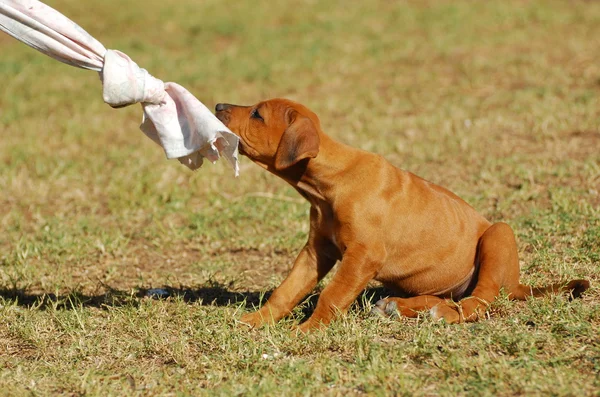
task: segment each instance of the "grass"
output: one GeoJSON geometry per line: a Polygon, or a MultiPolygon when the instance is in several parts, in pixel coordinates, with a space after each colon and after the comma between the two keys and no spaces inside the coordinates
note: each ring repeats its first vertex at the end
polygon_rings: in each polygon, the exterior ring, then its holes
{"type": "Polygon", "coordinates": [[[182,0],[175,6],[159,0],[86,2],[49,0],[49,4],[71,17],[108,47],[123,50],[158,78],[183,84],[209,107],[219,102],[251,104],[267,97],[282,96],[301,101],[319,113],[325,131],[343,142],[382,154],[394,164],[453,190],[491,220],[509,222],[518,236],[523,282],[539,285],[575,278],[590,278],[593,288],[580,300],[553,297],[522,302],[496,301],[486,322],[453,326],[434,323],[427,317],[393,322],[368,317],[369,306],[385,292],[374,285],[361,296],[350,312],[325,331],[297,339],[289,331],[311,311],[317,295],[312,296],[287,319],[273,327],[250,331],[237,327],[236,318],[259,304],[284,277],[308,233],[307,204],[288,186],[243,158],[239,178],[222,162],[193,173],[174,161],[166,161],[160,149],[136,129],[141,117],[139,106],[114,110],[102,103],[97,75],[55,62],[2,34],[0,40],[0,394],[9,395],[496,395],[598,395],[600,391],[600,296],[597,286],[600,279],[600,2],[582,1],[349,1],[342,4],[308,1],[203,2],[182,0]],[[150,288],[165,288],[171,296],[164,300],[143,297],[150,288]]]}

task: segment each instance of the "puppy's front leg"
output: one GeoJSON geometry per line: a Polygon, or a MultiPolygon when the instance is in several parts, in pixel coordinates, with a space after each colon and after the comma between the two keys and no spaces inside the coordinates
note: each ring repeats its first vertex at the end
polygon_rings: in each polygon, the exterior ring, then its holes
{"type": "Polygon", "coordinates": [[[352,247],[348,247],[336,273],[331,281],[323,291],[320,296],[313,314],[307,321],[300,325],[299,330],[305,332],[327,325],[339,313],[344,313],[361,292],[380,270],[385,258],[385,249],[381,246],[371,245],[357,244],[352,247]]]}
{"type": "Polygon", "coordinates": [[[255,312],[247,314],[241,317],[240,321],[252,327],[257,327],[268,322],[273,323],[279,320],[291,312],[292,310],[316,285],[331,269],[334,265],[337,259],[327,256],[328,251],[326,246],[329,242],[314,237],[310,237],[308,242],[298,256],[294,264],[290,273],[278,288],[276,288],[271,296],[262,308],[255,312]]]}

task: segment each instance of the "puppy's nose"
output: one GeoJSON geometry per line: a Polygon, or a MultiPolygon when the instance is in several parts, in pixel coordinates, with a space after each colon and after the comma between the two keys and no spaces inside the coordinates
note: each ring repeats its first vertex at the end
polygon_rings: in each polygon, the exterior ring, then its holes
{"type": "Polygon", "coordinates": [[[230,104],[222,103],[218,103],[215,107],[215,111],[218,111],[216,112],[227,110],[227,109],[232,106],[230,104]]]}

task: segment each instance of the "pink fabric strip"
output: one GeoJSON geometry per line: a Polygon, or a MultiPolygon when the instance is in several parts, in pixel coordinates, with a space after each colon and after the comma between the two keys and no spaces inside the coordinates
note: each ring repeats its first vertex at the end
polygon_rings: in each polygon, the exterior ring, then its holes
{"type": "Polygon", "coordinates": [[[181,163],[194,170],[200,167],[204,157],[214,162],[222,156],[228,160],[234,169],[235,175],[239,174],[238,159],[238,148],[239,138],[217,119],[209,109],[184,88],[174,83],[164,83],[150,75],[146,70],[141,68],[124,53],[112,50],[106,50],[104,46],[75,23],[57,11],[37,0],[0,0],[0,29],[22,42],[55,59],[73,66],[98,71],[103,85],[103,100],[113,107],[121,107],[141,102],[144,112],[143,121],[140,127],[147,136],[163,147],[167,158],[177,158],[181,163]]]}

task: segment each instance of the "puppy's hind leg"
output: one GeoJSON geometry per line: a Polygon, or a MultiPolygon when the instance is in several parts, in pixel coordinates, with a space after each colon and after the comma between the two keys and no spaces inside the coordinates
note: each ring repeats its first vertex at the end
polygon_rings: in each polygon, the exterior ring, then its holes
{"type": "MultiPolygon", "coordinates": [[[[396,302],[401,314],[410,316],[411,312],[428,309],[435,319],[443,319],[448,323],[472,322],[484,317],[489,306],[498,296],[501,288],[504,287],[510,293],[520,290],[519,277],[519,266],[516,242],[512,229],[506,223],[497,223],[490,226],[481,237],[478,244],[477,258],[479,265],[476,285],[471,295],[458,302],[443,299],[433,296],[422,296],[407,299],[391,298],[387,301],[396,302]]],[[[386,307],[380,310],[392,311],[386,307]]],[[[377,302],[380,307],[385,304],[377,302]]]]}
{"type": "Polygon", "coordinates": [[[478,248],[478,254],[479,268],[475,287],[471,295],[456,303],[452,301],[446,301],[445,305],[449,308],[455,310],[459,315],[454,318],[444,312],[443,317],[448,322],[472,322],[483,318],[490,305],[498,297],[501,287],[507,292],[510,299],[517,300],[524,300],[528,297],[536,297],[554,293],[569,293],[575,298],[580,297],[583,292],[589,288],[589,280],[574,280],[566,284],[557,284],[546,287],[536,288],[524,285],[519,283],[520,271],[516,241],[512,229],[507,224],[499,222],[489,227],[480,238],[478,248]]]}
{"type": "Polygon", "coordinates": [[[506,223],[496,223],[488,228],[481,237],[478,244],[478,257],[479,267],[476,285],[471,295],[457,302],[433,296],[421,296],[406,299],[392,298],[376,303],[382,312],[392,312],[387,306],[394,301],[400,314],[410,317],[416,317],[411,313],[428,309],[435,319],[443,319],[448,323],[470,322],[483,318],[489,306],[499,294],[501,287],[506,287],[510,290],[519,285],[519,267],[516,243],[512,230],[506,223]]]}
{"type": "Polygon", "coordinates": [[[528,297],[537,297],[555,293],[569,293],[575,298],[580,297],[582,293],[588,289],[590,285],[588,280],[574,280],[565,284],[561,283],[545,287],[534,288],[519,283],[520,273],[516,243],[512,229],[505,223],[495,223],[482,236],[479,243],[478,255],[480,266],[477,284],[470,297],[465,298],[458,303],[457,307],[461,316],[461,321],[475,321],[483,316],[487,308],[498,296],[500,288],[504,288],[511,300],[524,300],[528,297]]]}
{"type": "Polygon", "coordinates": [[[459,322],[472,322],[484,317],[489,306],[498,296],[501,288],[504,287],[509,293],[519,286],[519,272],[520,272],[516,242],[512,229],[505,223],[500,222],[490,226],[480,238],[478,248],[478,258],[479,266],[476,285],[471,295],[456,303],[452,302],[447,305],[454,306],[454,308],[459,314],[459,322]]]}

